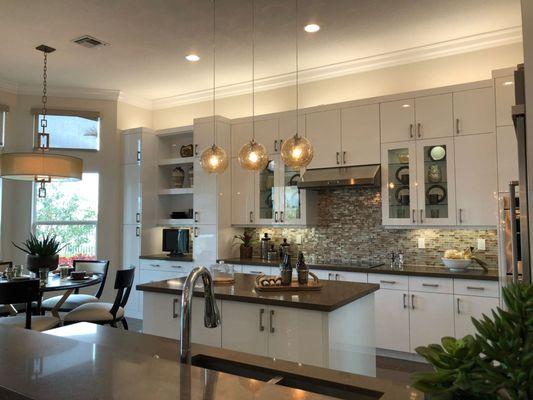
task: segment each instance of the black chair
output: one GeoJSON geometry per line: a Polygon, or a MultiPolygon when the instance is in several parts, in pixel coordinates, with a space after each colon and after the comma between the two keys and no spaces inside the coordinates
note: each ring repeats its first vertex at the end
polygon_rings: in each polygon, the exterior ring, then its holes
{"type": "Polygon", "coordinates": [[[86,303],[67,313],[63,319],[65,324],[70,324],[80,322],[90,322],[102,325],[107,324],[117,328],[117,322],[121,322],[125,330],[128,330],[128,324],[124,314],[124,308],[126,305],[133,285],[135,269],[131,269],[121,270],[117,271],[114,288],[117,292],[115,299],[113,303],[101,302],[86,303]]]}
{"type": "Polygon", "coordinates": [[[57,327],[60,323],[60,319],[52,316],[32,316],[31,309],[32,302],[37,301],[40,297],[39,287],[40,283],[38,279],[14,281],[0,283],[0,304],[8,305],[15,303],[25,303],[27,312],[22,315],[9,316],[0,318],[0,325],[43,331],[57,327]]]}
{"type": "MultiPolygon", "coordinates": [[[[23,303],[22,305],[18,304],[14,304],[11,306],[0,305],[0,317],[5,316],[13,315],[18,311],[23,311],[25,310],[25,306],[23,303]]],[[[0,276],[3,276],[7,268],[13,266],[13,263],[10,261],[1,261],[0,264],[0,276]]]]}
{"type": "MultiPolygon", "coordinates": [[[[59,309],[60,312],[67,312],[73,310],[81,305],[94,302],[98,302],[103,292],[107,276],[109,265],[109,260],[74,260],[73,263],[74,270],[102,274],[102,281],[99,286],[97,292],[93,295],[83,294],[79,294],[79,289],[76,289],[75,293],[70,295],[67,299],[61,306],[59,309]]],[[[63,296],[55,296],[42,301],[41,307],[42,312],[47,311],[51,311],[62,297],[63,296]]]]}

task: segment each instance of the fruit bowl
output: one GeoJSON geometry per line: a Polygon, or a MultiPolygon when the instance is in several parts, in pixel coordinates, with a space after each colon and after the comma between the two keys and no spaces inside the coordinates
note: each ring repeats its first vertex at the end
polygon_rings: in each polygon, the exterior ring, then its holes
{"type": "Polygon", "coordinates": [[[470,259],[455,259],[443,258],[441,259],[444,265],[451,271],[464,271],[468,269],[472,264],[472,260],[470,259]]]}

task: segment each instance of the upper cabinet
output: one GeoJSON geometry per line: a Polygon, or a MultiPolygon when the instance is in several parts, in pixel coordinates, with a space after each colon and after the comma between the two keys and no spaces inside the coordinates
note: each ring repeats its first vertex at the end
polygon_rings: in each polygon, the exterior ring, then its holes
{"type": "Polygon", "coordinates": [[[415,98],[415,127],[414,127],[416,139],[427,139],[448,137],[453,136],[453,116],[452,93],[415,98]]]}
{"type": "Polygon", "coordinates": [[[398,142],[407,140],[411,140],[415,138],[414,126],[415,122],[414,99],[403,100],[381,103],[380,106],[381,133],[381,142],[384,143],[398,142]]]}
{"type": "Polygon", "coordinates": [[[514,77],[511,75],[509,76],[494,78],[496,106],[496,125],[499,127],[513,125],[511,108],[515,103],[515,94],[514,77]]]}
{"type": "Polygon", "coordinates": [[[368,105],[341,109],[341,148],[342,152],[341,156],[342,164],[346,166],[376,164],[380,162],[380,141],[379,118],[379,104],[368,105]]]}
{"type": "Polygon", "coordinates": [[[495,132],[495,108],[493,87],[487,87],[485,88],[466,90],[453,93],[453,104],[455,127],[454,131],[456,136],[464,135],[495,132]]]}
{"type": "Polygon", "coordinates": [[[306,135],[315,149],[313,159],[307,168],[322,168],[333,167],[341,165],[341,146],[340,109],[330,110],[310,113],[306,115],[306,135]]]}
{"type": "MultiPolygon", "coordinates": [[[[279,118],[274,118],[270,119],[255,120],[255,141],[263,145],[269,154],[275,154],[278,150],[278,146],[279,140],[278,136],[279,122],[279,118]]],[[[254,133],[252,127],[253,127],[251,119],[247,119],[246,121],[232,124],[231,129],[231,157],[237,157],[241,147],[252,139],[254,133]]]]}

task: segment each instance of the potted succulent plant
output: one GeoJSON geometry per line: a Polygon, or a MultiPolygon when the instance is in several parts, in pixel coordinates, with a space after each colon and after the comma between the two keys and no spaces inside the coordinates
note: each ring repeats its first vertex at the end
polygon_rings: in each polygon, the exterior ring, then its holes
{"type": "Polygon", "coordinates": [[[432,344],[426,347],[418,347],[416,351],[434,366],[434,372],[414,374],[413,386],[426,394],[426,398],[433,400],[463,399],[476,400],[524,400],[533,399],[533,284],[513,284],[503,289],[503,297],[507,310],[499,308],[492,312],[492,319],[485,315],[480,320],[472,319],[478,332],[473,336],[469,335],[461,339],[446,337],[442,339],[442,345],[432,344]]]}
{"type": "Polygon", "coordinates": [[[59,262],[59,253],[66,245],[61,246],[61,245],[56,236],[51,234],[42,235],[40,239],[35,234],[30,234],[30,238],[20,244],[20,246],[12,242],[15,247],[27,254],[27,266],[28,270],[37,274],[41,268],[48,268],[49,270],[53,270],[57,269],[59,262]]]}
{"type": "Polygon", "coordinates": [[[239,243],[240,241],[240,258],[243,259],[247,259],[252,258],[253,254],[253,248],[252,244],[256,241],[255,240],[250,232],[245,231],[242,235],[235,235],[234,237],[239,243]]]}

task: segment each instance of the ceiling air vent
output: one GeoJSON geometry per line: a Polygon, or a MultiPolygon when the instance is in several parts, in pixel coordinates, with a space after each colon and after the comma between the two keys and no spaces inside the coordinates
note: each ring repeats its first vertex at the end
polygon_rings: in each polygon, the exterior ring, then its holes
{"type": "Polygon", "coordinates": [[[71,40],[75,43],[87,48],[100,48],[105,46],[109,44],[93,37],[88,35],[85,35],[78,38],[71,40]]]}

